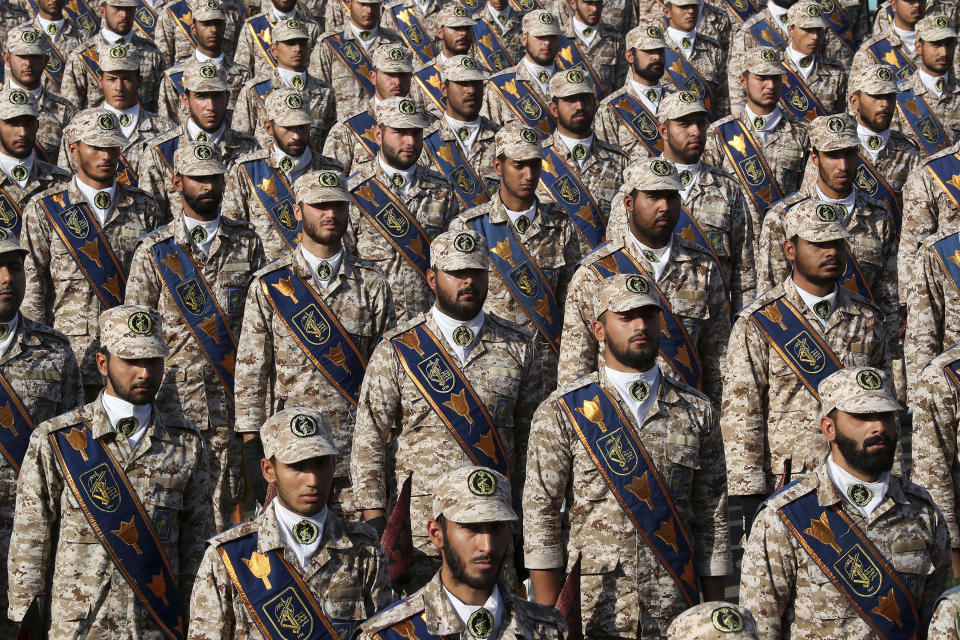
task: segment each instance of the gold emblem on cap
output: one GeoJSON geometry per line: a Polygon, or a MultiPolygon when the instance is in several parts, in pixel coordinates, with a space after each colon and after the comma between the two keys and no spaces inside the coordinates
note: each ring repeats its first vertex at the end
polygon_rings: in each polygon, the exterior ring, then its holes
{"type": "Polygon", "coordinates": [[[661,30],[655,26],[649,26],[646,31],[648,37],[655,38],[661,38],[662,36],[661,30]]]}
{"type": "Polygon", "coordinates": [[[653,173],[658,176],[666,176],[670,174],[670,167],[669,163],[663,160],[654,160],[650,166],[653,173]]]}
{"type": "Polygon", "coordinates": [[[110,131],[115,129],[114,119],[110,114],[104,113],[99,115],[97,122],[99,127],[101,130],[110,131]]]}
{"type": "Polygon", "coordinates": [[[631,276],[627,278],[625,285],[628,291],[640,294],[645,294],[649,292],[649,285],[646,279],[641,276],[631,276]]]}
{"type": "Polygon", "coordinates": [[[116,426],[116,430],[122,437],[129,438],[135,432],[138,426],[138,422],[136,418],[132,417],[124,417],[117,421],[116,426]]]}
{"type": "Polygon", "coordinates": [[[26,168],[22,165],[18,163],[11,171],[11,175],[13,179],[19,182],[25,181],[28,176],[28,173],[26,168]]]}
{"type": "Polygon", "coordinates": [[[816,207],[815,213],[818,219],[823,222],[836,222],[838,218],[836,210],[831,204],[821,204],[816,207]]]}
{"type": "Polygon", "coordinates": [[[715,629],[724,633],[735,633],[743,630],[744,626],[744,621],[739,611],[729,606],[725,606],[717,608],[713,612],[711,618],[712,623],[715,629]]]}
{"type": "Polygon", "coordinates": [[[412,115],[416,113],[416,105],[412,100],[404,99],[399,102],[398,107],[399,112],[405,115],[412,115]]]}
{"type": "Polygon", "coordinates": [[[830,132],[837,133],[844,131],[845,127],[844,119],[836,116],[833,116],[827,119],[827,128],[830,132]]]}
{"type": "Polygon", "coordinates": [[[220,3],[216,0],[207,0],[206,4],[206,8],[208,9],[215,10],[219,10],[220,8],[220,3]]]}
{"type": "Polygon", "coordinates": [[[297,414],[290,420],[290,429],[293,434],[299,437],[308,437],[315,436],[318,431],[318,425],[316,419],[312,416],[305,414],[297,414]]]}
{"type": "Polygon", "coordinates": [[[474,495],[483,496],[489,496],[495,493],[497,486],[497,480],[490,472],[484,469],[477,469],[468,476],[467,483],[469,489],[474,495]]]}
{"type": "Polygon", "coordinates": [[[765,61],[775,61],[777,56],[775,51],[771,49],[761,49],[761,59],[765,61]]]}
{"type": "Polygon", "coordinates": [[[127,324],[129,329],[134,333],[140,335],[148,335],[152,331],[153,325],[152,318],[148,313],[141,311],[136,311],[128,319],[127,324]]]}
{"type": "Polygon", "coordinates": [[[291,19],[286,22],[286,26],[291,29],[300,29],[304,26],[301,21],[297,19],[291,19]]]}
{"type": "Polygon", "coordinates": [[[285,102],[287,106],[291,109],[297,110],[302,108],[303,104],[302,99],[300,95],[296,93],[292,93],[286,97],[285,102]]]}
{"type": "Polygon", "coordinates": [[[94,198],[94,205],[101,210],[105,210],[109,208],[111,203],[111,198],[109,193],[105,191],[99,191],[94,198]]]}
{"type": "Polygon", "coordinates": [[[534,129],[528,128],[522,128],[520,131],[520,137],[522,141],[528,143],[532,144],[537,142],[539,138],[538,134],[534,129]]]}
{"type": "Polygon", "coordinates": [[[818,4],[812,4],[807,7],[806,11],[808,16],[813,17],[818,17],[822,16],[822,7],[818,4]]]}
{"type": "Polygon", "coordinates": [[[583,82],[584,78],[582,73],[578,69],[574,69],[567,72],[566,76],[566,80],[570,83],[575,84],[583,82]]]}
{"type": "Polygon", "coordinates": [[[28,102],[28,98],[27,94],[23,90],[16,89],[11,92],[9,98],[10,103],[17,105],[23,105],[28,102]]]}
{"type": "Polygon", "coordinates": [[[207,237],[207,233],[205,228],[198,225],[193,228],[190,233],[191,237],[196,244],[202,244],[206,241],[207,237]]]}
{"type": "Polygon", "coordinates": [[[891,81],[893,77],[891,72],[888,67],[883,66],[877,69],[876,76],[879,80],[884,81],[891,81]]]}
{"type": "Polygon", "coordinates": [[[554,20],[552,14],[546,12],[539,14],[539,20],[542,24],[546,24],[548,25],[553,24],[554,20]]]}
{"type": "Polygon", "coordinates": [[[204,144],[199,144],[194,147],[194,155],[196,159],[204,161],[208,160],[212,158],[214,154],[213,149],[211,146],[204,144]]]}
{"type": "Polygon", "coordinates": [[[517,230],[521,235],[525,233],[528,228],[529,228],[530,222],[526,216],[521,215],[514,223],[514,225],[517,230]]]}
{"type": "Polygon", "coordinates": [[[880,375],[875,369],[865,369],[857,374],[856,380],[858,385],[865,390],[875,390],[880,389],[883,383],[880,375]]]}
{"type": "Polygon", "coordinates": [[[326,282],[332,278],[333,274],[333,270],[329,262],[325,261],[321,261],[318,265],[316,270],[317,276],[321,281],[326,282]]]}
{"type": "Polygon", "coordinates": [[[216,73],[216,67],[211,64],[206,64],[199,67],[199,75],[203,78],[211,78],[215,77],[216,73]]]}
{"type": "Polygon", "coordinates": [[[814,306],[814,311],[818,318],[825,320],[829,317],[832,309],[830,304],[827,300],[823,300],[818,302],[814,306]]]}
{"type": "Polygon", "coordinates": [[[469,617],[467,623],[468,630],[473,637],[482,640],[487,638],[493,633],[494,627],[494,619],[492,614],[484,608],[481,607],[473,612],[469,617]]]}
{"type": "Polygon", "coordinates": [[[945,17],[941,16],[937,16],[934,21],[936,27],[940,28],[944,28],[948,27],[948,21],[945,17]]]}
{"type": "Polygon", "coordinates": [[[37,31],[31,30],[26,30],[21,33],[21,40],[29,45],[37,41],[38,35],[37,31]]]}
{"type": "Polygon", "coordinates": [[[879,149],[882,143],[882,137],[874,135],[869,135],[867,141],[867,147],[871,150],[875,150],[879,149]]]}
{"type": "Polygon", "coordinates": [[[629,389],[630,396],[636,401],[642,403],[646,401],[649,396],[650,390],[649,386],[644,380],[637,380],[632,383],[629,389]]]}
{"type": "Polygon", "coordinates": [[[279,169],[285,173],[289,173],[294,167],[295,163],[293,159],[287,156],[285,156],[280,160],[279,165],[279,169]]]}
{"type": "Polygon", "coordinates": [[[302,76],[297,75],[292,77],[291,82],[291,86],[295,88],[299,89],[303,88],[304,84],[304,80],[302,76]]]}
{"type": "Polygon", "coordinates": [[[460,64],[461,67],[470,70],[474,70],[477,68],[477,64],[476,60],[470,57],[465,57],[461,59],[460,64]]]}
{"type": "Polygon", "coordinates": [[[476,248],[476,241],[470,234],[464,233],[460,233],[455,237],[453,245],[456,250],[465,253],[472,253],[476,248]]]}
{"type": "Polygon", "coordinates": [[[472,331],[468,326],[460,325],[454,330],[452,335],[455,343],[462,347],[466,347],[472,344],[474,336],[472,331]]]}
{"type": "Polygon", "coordinates": [[[685,103],[693,103],[697,101],[697,96],[695,93],[688,91],[681,91],[678,95],[679,101],[685,103]]]}
{"type": "Polygon", "coordinates": [[[300,521],[293,527],[292,531],[296,540],[301,544],[308,545],[316,541],[319,535],[319,530],[316,524],[309,520],[304,519],[300,521]]]}
{"type": "Polygon", "coordinates": [[[862,507],[869,503],[872,497],[872,491],[863,484],[857,483],[848,487],[847,494],[852,503],[857,506],[862,507]]]}
{"type": "Polygon", "coordinates": [[[399,61],[403,60],[404,56],[404,50],[400,48],[396,47],[389,50],[388,55],[390,59],[395,61],[399,61]]]}
{"type": "Polygon", "coordinates": [[[336,187],[340,186],[340,181],[337,175],[333,173],[329,172],[322,172],[319,176],[319,182],[322,186],[327,187],[336,187]]]}
{"type": "Polygon", "coordinates": [[[126,48],[122,45],[115,45],[109,50],[109,54],[111,58],[118,59],[122,59],[126,57],[127,53],[126,48]]]}
{"type": "Polygon", "coordinates": [[[453,10],[455,16],[460,17],[465,17],[467,14],[466,10],[461,6],[455,6],[453,10]]]}

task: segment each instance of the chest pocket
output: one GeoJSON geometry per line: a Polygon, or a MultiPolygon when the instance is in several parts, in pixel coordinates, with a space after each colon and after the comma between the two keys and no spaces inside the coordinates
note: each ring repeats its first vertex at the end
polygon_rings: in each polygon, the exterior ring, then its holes
{"type": "Polygon", "coordinates": [[[904,583],[914,596],[918,597],[922,594],[927,576],[935,570],[927,549],[927,545],[923,539],[916,538],[912,539],[899,540],[893,543],[893,552],[889,561],[904,583]]]}
{"type": "Polygon", "coordinates": [[[339,635],[342,629],[348,631],[347,627],[352,627],[354,622],[363,620],[373,612],[366,612],[363,603],[363,593],[361,587],[339,587],[329,589],[326,593],[322,603],[323,612],[330,620],[339,635]]]}
{"type": "MultiPolygon", "coordinates": [[[[671,301],[674,312],[679,318],[690,337],[692,342],[696,345],[699,335],[699,331],[703,321],[707,318],[709,314],[705,301],[702,297],[674,297],[671,301]]],[[[692,292],[680,291],[679,294],[691,293],[691,294],[703,292],[692,292]]]]}
{"type": "Polygon", "coordinates": [[[155,491],[145,502],[148,512],[152,514],[151,520],[157,533],[158,540],[163,543],[173,543],[178,536],[176,534],[179,522],[179,515],[183,507],[183,497],[181,491],[162,487],[157,485],[155,491]]]}
{"type": "Polygon", "coordinates": [[[667,437],[665,456],[670,466],[661,470],[665,482],[672,497],[676,500],[689,495],[691,482],[695,471],[700,468],[700,439],[693,435],[669,433],[667,437]]]}
{"type": "Polygon", "coordinates": [[[513,414],[517,399],[520,380],[522,373],[520,369],[506,366],[493,366],[488,369],[490,376],[490,385],[493,392],[492,398],[489,402],[488,408],[496,426],[501,427],[513,427],[513,414]]]}
{"type": "Polygon", "coordinates": [[[697,217],[697,221],[707,239],[718,256],[727,256],[731,255],[730,239],[727,230],[729,214],[729,206],[721,203],[712,203],[704,205],[697,217]]]}

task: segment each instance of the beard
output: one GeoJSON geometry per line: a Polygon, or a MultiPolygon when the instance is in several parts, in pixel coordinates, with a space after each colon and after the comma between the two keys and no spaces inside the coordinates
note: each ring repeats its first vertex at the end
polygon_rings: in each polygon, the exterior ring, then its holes
{"type": "Polygon", "coordinates": [[[866,439],[861,448],[857,445],[856,441],[843,435],[837,430],[835,443],[846,462],[854,469],[866,475],[875,476],[892,469],[896,451],[896,440],[891,439],[884,434],[877,435],[866,439]],[[880,443],[887,444],[885,449],[877,453],[868,453],[865,448],[880,443]]]}
{"type": "Polygon", "coordinates": [[[477,557],[476,560],[492,562],[492,568],[479,577],[470,576],[467,572],[467,561],[449,545],[448,538],[444,535],[443,548],[443,557],[450,570],[452,576],[454,580],[471,588],[484,591],[491,589],[497,584],[506,556],[501,556],[498,561],[492,556],[477,557]]]}
{"type": "MultiPolygon", "coordinates": [[[[606,348],[611,356],[618,362],[638,371],[647,371],[654,365],[657,355],[656,341],[655,337],[649,341],[647,347],[640,351],[629,349],[629,339],[623,344],[618,343],[610,339],[609,334],[606,343],[606,348]]],[[[630,337],[631,340],[636,334],[630,337]]]]}
{"type": "MultiPolygon", "coordinates": [[[[822,276],[812,272],[803,264],[798,260],[794,260],[794,267],[798,272],[801,275],[814,285],[826,287],[834,285],[837,281],[838,277],[822,276]]],[[[839,263],[840,265],[840,273],[842,274],[844,266],[844,259],[841,255],[839,263]]]]}
{"type": "Polygon", "coordinates": [[[160,381],[152,382],[147,383],[146,389],[134,389],[128,386],[123,386],[114,377],[108,366],[108,371],[107,376],[112,386],[114,394],[119,398],[134,405],[145,405],[151,403],[155,398],[159,389],[160,381]]]}
{"type": "Polygon", "coordinates": [[[212,192],[195,196],[191,196],[184,192],[183,197],[187,205],[197,214],[206,218],[214,218],[219,211],[223,196],[222,191],[218,196],[212,192]]]}
{"type": "Polygon", "coordinates": [[[633,70],[636,75],[650,83],[656,83],[661,79],[664,73],[664,64],[661,62],[656,62],[651,64],[645,68],[641,68],[638,62],[633,62],[633,70]]]}
{"type": "Polygon", "coordinates": [[[410,161],[401,158],[395,150],[383,145],[381,147],[381,151],[388,165],[404,171],[416,164],[417,158],[416,154],[412,155],[410,161]]]}
{"type": "Polygon", "coordinates": [[[447,315],[459,321],[468,321],[474,318],[481,311],[486,298],[486,294],[481,295],[478,289],[472,286],[468,286],[451,295],[439,287],[437,287],[437,305],[440,310],[447,315]],[[464,294],[469,292],[473,293],[476,298],[476,302],[472,303],[459,302],[459,294],[464,294]]]}

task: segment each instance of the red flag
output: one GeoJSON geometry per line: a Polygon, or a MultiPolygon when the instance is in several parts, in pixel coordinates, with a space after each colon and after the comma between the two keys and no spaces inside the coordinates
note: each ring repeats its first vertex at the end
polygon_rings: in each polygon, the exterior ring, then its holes
{"type": "Polygon", "coordinates": [[[580,554],[567,576],[557,600],[555,607],[565,618],[567,625],[567,640],[583,640],[582,629],[580,587],[581,569],[581,560],[582,554],[580,554]]]}
{"type": "Polygon", "coordinates": [[[390,515],[381,539],[381,544],[389,563],[389,569],[391,580],[395,582],[404,575],[413,562],[413,550],[412,531],[410,515],[410,503],[412,474],[407,477],[403,485],[395,505],[390,515]]]}

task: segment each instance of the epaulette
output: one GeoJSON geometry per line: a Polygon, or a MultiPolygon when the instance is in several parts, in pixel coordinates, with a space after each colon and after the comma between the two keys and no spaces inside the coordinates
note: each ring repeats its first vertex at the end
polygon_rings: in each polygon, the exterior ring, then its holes
{"type": "Polygon", "coordinates": [[[207,543],[209,546],[218,547],[227,542],[247,536],[257,532],[258,530],[257,522],[253,520],[242,522],[224,531],[209,539],[207,543]]]}
{"type": "Polygon", "coordinates": [[[518,324],[492,313],[487,313],[485,317],[485,321],[489,321],[498,326],[503,330],[516,333],[527,339],[534,337],[537,334],[534,328],[526,329],[518,324]]]}
{"type": "Polygon", "coordinates": [[[360,631],[371,635],[404,621],[424,611],[425,607],[421,590],[390,605],[367,620],[360,627],[360,631]]]}
{"type": "Polygon", "coordinates": [[[253,275],[253,280],[258,280],[267,274],[293,264],[293,253],[291,252],[265,265],[253,275]]]}

